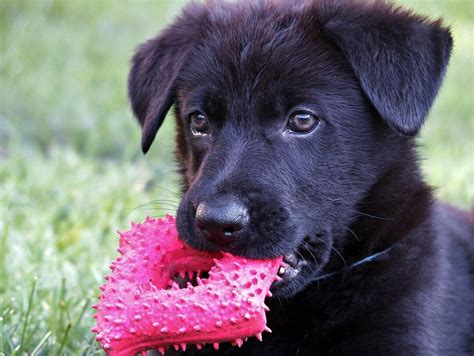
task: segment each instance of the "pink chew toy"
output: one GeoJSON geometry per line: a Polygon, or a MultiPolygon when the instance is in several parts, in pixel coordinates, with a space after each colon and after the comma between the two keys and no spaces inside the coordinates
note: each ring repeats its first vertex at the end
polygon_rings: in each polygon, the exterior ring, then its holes
{"type": "Polygon", "coordinates": [[[95,305],[97,325],[91,330],[97,334],[96,338],[109,355],[130,355],[150,349],[157,349],[163,354],[168,346],[185,350],[188,344],[195,344],[199,350],[205,343],[212,343],[217,350],[220,342],[229,341],[240,347],[247,337],[254,336],[261,340],[261,332],[267,331],[265,311],[269,309],[263,303],[273,281],[279,279],[277,271],[282,262],[282,258],[259,260],[248,259],[225,253],[212,253],[195,250],[178,239],[174,218],[168,215],[165,219],[148,219],[140,224],[133,224],[130,230],[120,233],[120,256],[111,265],[112,274],[104,278],[108,281],[100,288],[103,292],[99,297],[99,302],[95,305]]]}

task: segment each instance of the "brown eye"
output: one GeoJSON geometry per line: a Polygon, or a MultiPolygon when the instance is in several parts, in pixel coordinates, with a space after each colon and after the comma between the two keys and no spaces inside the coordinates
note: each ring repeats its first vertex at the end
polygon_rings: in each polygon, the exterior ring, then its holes
{"type": "Polygon", "coordinates": [[[300,111],[292,114],[289,119],[287,125],[287,130],[291,132],[298,133],[306,133],[310,132],[316,128],[320,124],[320,119],[315,115],[311,113],[307,112],[300,111]]]}
{"type": "Polygon", "coordinates": [[[197,112],[193,112],[195,113],[190,114],[190,125],[192,133],[197,136],[204,135],[208,133],[210,127],[209,122],[205,115],[202,115],[204,114],[197,112]]]}

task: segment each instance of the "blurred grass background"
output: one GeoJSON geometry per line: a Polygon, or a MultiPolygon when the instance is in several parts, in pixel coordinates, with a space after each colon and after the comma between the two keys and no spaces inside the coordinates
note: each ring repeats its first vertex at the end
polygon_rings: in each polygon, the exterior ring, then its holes
{"type": "MultiPolygon", "coordinates": [[[[0,354],[95,354],[100,352],[89,330],[93,323],[90,305],[94,303],[107,266],[116,255],[117,240],[115,230],[126,229],[130,220],[141,220],[147,215],[160,215],[175,210],[178,186],[172,159],[173,120],[167,120],[149,154],[144,158],[139,150],[140,132],[130,113],[126,96],[126,81],[129,59],[138,44],[158,32],[179,10],[184,1],[0,0],[0,354]],[[168,201],[157,204],[151,201],[157,198],[168,201]]],[[[474,193],[473,140],[474,127],[473,106],[474,7],[469,0],[404,0],[399,2],[434,17],[443,16],[454,31],[455,49],[444,86],[419,140],[427,179],[437,190],[438,196],[463,207],[471,207],[474,193]]]]}

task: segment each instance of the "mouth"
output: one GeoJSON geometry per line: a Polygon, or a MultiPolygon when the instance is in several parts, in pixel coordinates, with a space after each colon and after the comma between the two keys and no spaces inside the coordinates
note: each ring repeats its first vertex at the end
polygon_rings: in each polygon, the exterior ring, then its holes
{"type": "Polygon", "coordinates": [[[305,266],[309,263],[300,257],[297,256],[295,252],[290,252],[284,256],[283,261],[285,265],[280,267],[277,274],[281,279],[273,284],[276,286],[285,284],[289,283],[299,275],[304,266],[305,266]]]}
{"type": "Polygon", "coordinates": [[[283,262],[277,273],[279,279],[274,282],[271,288],[273,293],[284,295],[287,290],[295,289],[291,287],[298,282],[301,278],[308,266],[309,262],[299,256],[295,252],[291,252],[286,254],[283,258],[283,262]]]}
{"type": "MultiPolygon", "coordinates": [[[[275,226],[271,224],[271,231],[265,233],[273,236],[273,243],[263,243],[256,238],[251,237],[259,234],[253,229],[242,233],[231,243],[223,245],[211,244],[201,233],[195,226],[193,216],[188,209],[182,208],[177,215],[178,221],[177,228],[182,239],[188,244],[198,250],[218,252],[227,252],[235,255],[242,256],[252,259],[270,258],[283,255],[283,265],[278,271],[277,277],[271,287],[271,291],[275,296],[291,297],[306,286],[319,272],[327,257],[330,243],[327,238],[329,234],[320,226],[316,232],[299,235],[289,244],[285,240],[288,236],[289,229],[284,226],[275,226]]],[[[184,280],[175,277],[175,281],[178,285],[193,284],[193,280],[184,280]]],[[[182,203],[183,208],[188,206],[182,203]]]]}
{"type": "Polygon", "coordinates": [[[318,251],[324,250],[324,240],[323,240],[317,236],[313,237],[306,236],[297,248],[284,255],[282,265],[279,269],[277,274],[280,279],[274,282],[271,289],[274,294],[279,295],[284,295],[293,294],[304,287],[308,283],[311,281],[311,277],[318,273],[322,264],[318,251]]]}

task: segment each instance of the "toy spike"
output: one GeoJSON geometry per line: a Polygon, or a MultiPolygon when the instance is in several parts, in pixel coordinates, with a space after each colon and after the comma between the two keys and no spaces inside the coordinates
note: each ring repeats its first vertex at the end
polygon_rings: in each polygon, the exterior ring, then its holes
{"type": "Polygon", "coordinates": [[[102,293],[97,304],[97,325],[91,330],[97,334],[97,339],[109,356],[119,356],[139,353],[144,350],[156,349],[163,355],[169,345],[177,350],[186,350],[186,344],[195,344],[198,349],[209,342],[218,351],[221,342],[229,341],[240,348],[249,336],[256,336],[260,341],[262,331],[271,332],[266,326],[265,312],[269,309],[263,302],[281,265],[282,258],[255,260],[218,252],[206,252],[195,250],[178,238],[173,218],[165,219],[147,219],[144,223],[132,225],[131,229],[122,233],[121,248],[123,254],[112,263],[114,267],[111,276],[101,288],[102,293]],[[177,274],[182,280],[179,284],[173,279],[177,274]],[[202,271],[207,271],[208,278],[202,278],[202,271]]]}

